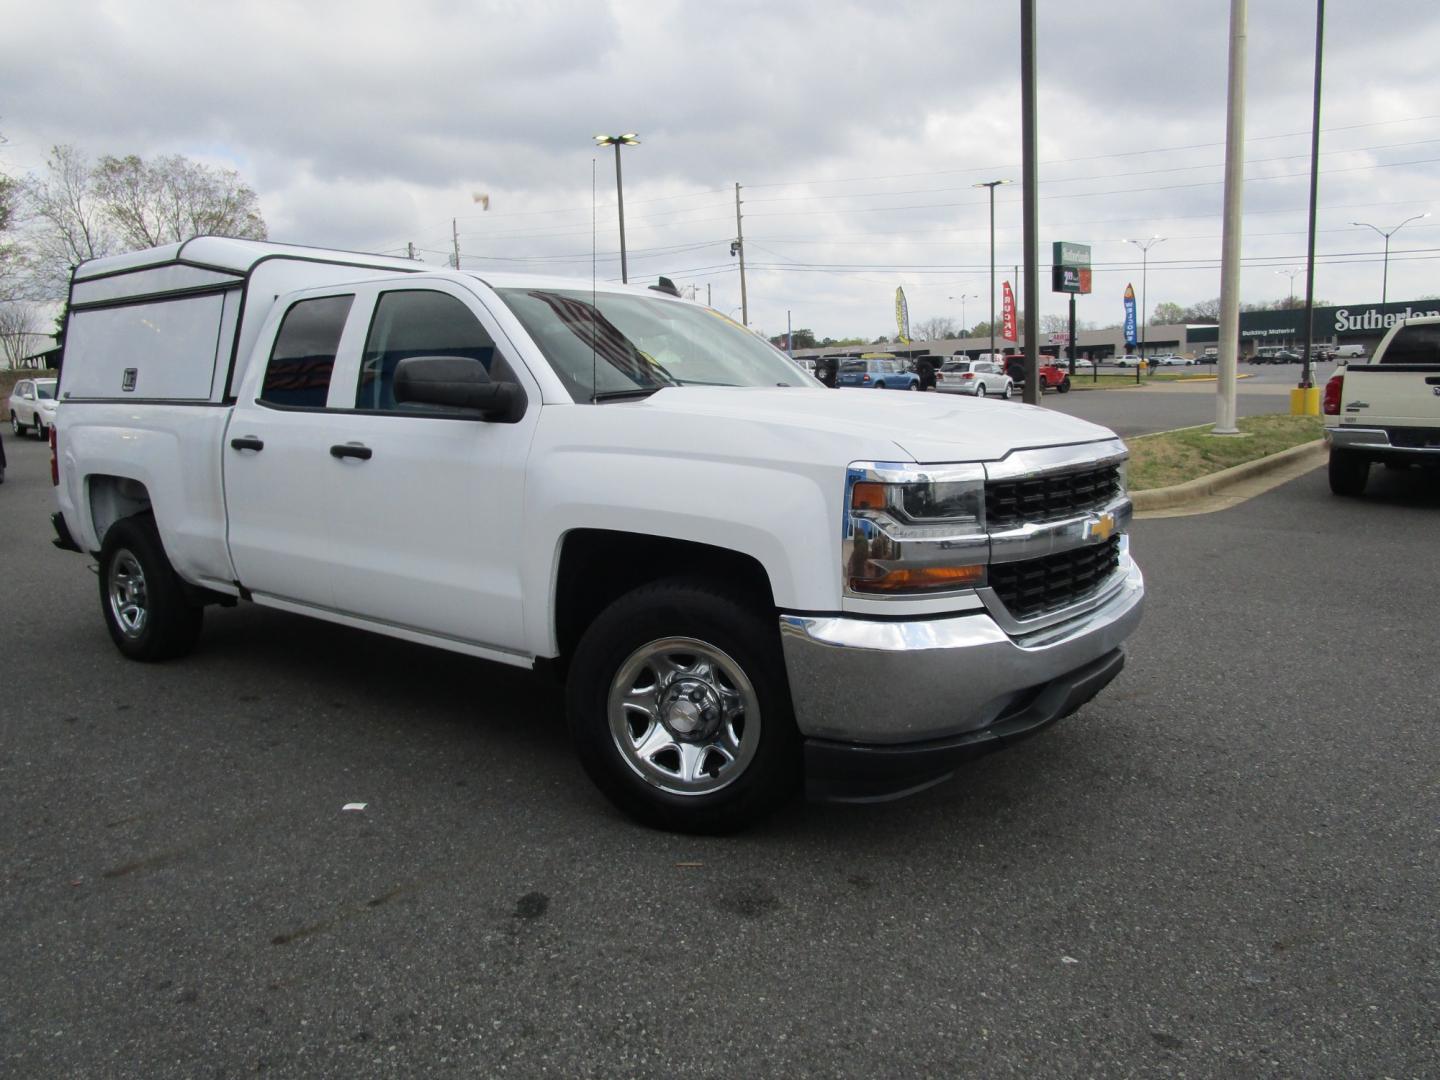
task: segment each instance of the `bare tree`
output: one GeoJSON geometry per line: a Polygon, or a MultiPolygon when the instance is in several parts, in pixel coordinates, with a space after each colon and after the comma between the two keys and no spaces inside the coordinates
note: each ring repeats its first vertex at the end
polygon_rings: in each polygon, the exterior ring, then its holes
{"type": "Polygon", "coordinates": [[[24,204],[30,220],[24,256],[34,296],[62,296],[72,268],[80,262],[121,252],[175,242],[206,234],[262,239],[268,235],[255,192],[241,182],[234,170],[216,169],[175,155],[148,162],[135,155],[118,158],[106,155],[93,165],[75,146],[54,147],[43,175],[29,178],[23,185],[24,204]]]}
{"type": "Polygon", "coordinates": [[[14,370],[29,352],[39,334],[38,325],[33,307],[21,301],[0,302],[0,355],[5,359],[7,369],[14,370]]]}
{"type": "Polygon", "coordinates": [[[245,185],[234,170],[217,169],[174,155],[147,162],[134,154],[121,158],[104,156],[94,171],[94,190],[125,248],[143,248],[182,241],[198,235],[218,235],[265,240],[267,232],[255,192],[245,185]]]}
{"type": "Polygon", "coordinates": [[[954,319],[946,317],[936,316],[915,323],[913,327],[913,339],[920,341],[930,341],[954,338],[960,336],[960,329],[954,319]]]}

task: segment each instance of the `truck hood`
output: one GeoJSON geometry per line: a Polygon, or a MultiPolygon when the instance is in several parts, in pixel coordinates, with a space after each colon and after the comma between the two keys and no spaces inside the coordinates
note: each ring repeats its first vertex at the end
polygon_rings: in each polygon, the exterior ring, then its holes
{"type": "Polygon", "coordinates": [[[931,393],[790,388],[704,387],[665,388],[642,401],[620,407],[772,425],[847,438],[855,443],[855,458],[872,457],[928,464],[961,461],[998,460],[1016,449],[1091,442],[1115,437],[1113,431],[1098,425],[1037,406],[931,393]]]}

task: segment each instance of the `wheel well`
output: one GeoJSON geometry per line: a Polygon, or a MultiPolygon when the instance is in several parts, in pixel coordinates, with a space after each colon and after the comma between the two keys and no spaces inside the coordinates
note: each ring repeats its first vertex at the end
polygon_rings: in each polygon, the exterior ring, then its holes
{"type": "Polygon", "coordinates": [[[92,522],[97,542],[103,544],[105,534],[116,521],[151,509],[151,500],[145,484],[130,478],[107,475],[92,475],[87,478],[87,488],[92,522]]]}
{"type": "Polygon", "coordinates": [[[774,610],[774,600],[770,582],[762,565],[753,557],[715,546],[688,541],[605,530],[583,529],[570,532],[563,542],[556,581],[554,618],[561,657],[569,657],[587,626],[608,605],[626,593],[649,582],[681,575],[706,578],[722,583],[730,591],[765,610],[774,610]]]}

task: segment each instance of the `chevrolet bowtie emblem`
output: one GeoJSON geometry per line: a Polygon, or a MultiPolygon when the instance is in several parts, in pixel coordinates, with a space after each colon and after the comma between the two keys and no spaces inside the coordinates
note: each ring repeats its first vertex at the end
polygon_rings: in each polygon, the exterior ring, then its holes
{"type": "Polygon", "coordinates": [[[1114,515],[1108,512],[1098,516],[1089,523],[1088,532],[1089,537],[1101,541],[1107,541],[1115,531],[1116,524],[1114,515]]]}

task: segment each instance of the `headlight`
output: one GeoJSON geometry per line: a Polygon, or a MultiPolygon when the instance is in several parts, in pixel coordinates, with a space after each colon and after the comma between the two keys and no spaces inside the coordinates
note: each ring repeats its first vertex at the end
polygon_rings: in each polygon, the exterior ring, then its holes
{"type": "Polygon", "coordinates": [[[848,477],[845,540],[845,573],[847,592],[865,595],[915,595],[974,588],[984,584],[989,548],[985,528],[983,468],[963,465],[924,470],[898,465],[868,463],[851,467],[848,477]]]}

